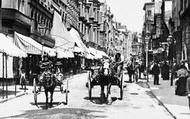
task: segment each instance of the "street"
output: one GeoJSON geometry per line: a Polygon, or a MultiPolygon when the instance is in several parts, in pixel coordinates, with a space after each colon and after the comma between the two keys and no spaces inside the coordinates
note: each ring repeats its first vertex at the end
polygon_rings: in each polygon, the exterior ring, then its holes
{"type": "MultiPolygon", "coordinates": [[[[22,118],[31,119],[64,119],[96,119],[100,118],[111,119],[172,119],[171,115],[161,106],[157,104],[159,103],[151,95],[149,88],[144,88],[139,85],[135,83],[124,83],[124,96],[123,100],[117,99],[120,97],[119,93],[119,89],[117,86],[113,86],[111,91],[111,95],[113,102],[111,105],[108,105],[100,102],[98,97],[100,96],[100,87],[98,86],[94,87],[92,93],[92,100],[88,100],[88,90],[85,85],[87,78],[87,73],[78,74],[70,77],[69,84],[69,89],[70,91],[69,96],[69,100],[68,105],[64,105],[65,99],[65,94],[62,94],[58,91],[55,92],[54,97],[54,103],[53,107],[46,110],[44,109],[45,105],[45,95],[42,91],[38,96],[38,106],[33,104],[33,96],[32,91],[28,90],[29,92],[28,94],[11,100],[0,104],[0,118],[4,119],[9,118],[18,119],[22,118]]],[[[126,82],[128,78],[127,75],[124,75],[124,79],[126,82]]]]}

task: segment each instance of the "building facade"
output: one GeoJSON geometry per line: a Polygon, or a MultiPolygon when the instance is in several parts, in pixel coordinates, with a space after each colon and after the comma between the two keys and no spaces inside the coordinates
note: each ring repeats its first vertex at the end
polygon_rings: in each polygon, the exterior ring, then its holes
{"type": "MultiPolygon", "coordinates": [[[[67,10],[66,8],[67,13],[66,22],[66,26],[67,28],[71,28],[71,27],[77,30],[78,32],[79,28],[78,24],[79,20],[79,5],[78,0],[67,0],[67,8],[66,6],[67,10]]],[[[62,0],[60,1],[64,1],[66,0],[62,0]]]]}
{"type": "Polygon", "coordinates": [[[180,3],[180,13],[179,11],[180,22],[182,37],[182,55],[181,59],[184,60],[182,59],[188,60],[189,63],[190,59],[190,47],[189,49],[190,45],[189,41],[190,39],[190,22],[189,24],[190,17],[189,19],[190,11],[189,13],[190,9],[190,1],[186,0],[181,0],[180,3]]]}
{"type": "Polygon", "coordinates": [[[19,32],[28,36],[30,35],[31,22],[31,18],[29,16],[30,12],[29,7],[30,6],[26,3],[30,1],[22,1],[6,0],[2,0],[1,3],[1,29],[3,33],[8,34],[13,34],[15,30],[16,31],[19,32]]]}
{"type": "Polygon", "coordinates": [[[30,10],[29,16],[31,19],[31,26],[30,37],[34,39],[41,44],[46,46],[53,47],[54,47],[55,41],[51,36],[50,33],[52,27],[53,17],[53,9],[51,7],[51,0],[45,0],[47,1],[39,0],[30,0],[29,4],[30,10]]]}
{"type": "MultiPolygon", "coordinates": [[[[147,3],[146,2],[144,6],[145,14],[145,19],[144,26],[142,34],[142,38],[145,40],[147,33],[148,31],[149,37],[149,38],[147,37],[149,39],[148,43],[149,49],[152,53],[152,60],[168,60],[169,56],[168,51],[169,44],[168,46],[168,37],[170,33],[169,27],[171,27],[168,24],[170,20],[169,20],[171,17],[171,9],[165,9],[169,7],[170,6],[165,7],[166,2],[168,6],[169,0],[154,0],[151,2],[147,3]]],[[[143,50],[145,50],[145,49],[143,46],[143,50]]],[[[145,42],[142,43],[145,44],[145,42]]],[[[171,1],[170,2],[171,4],[171,1]]]]}
{"type": "Polygon", "coordinates": [[[149,3],[145,3],[143,9],[145,11],[144,20],[143,28],[142,33],[142,40],[144,45],[143,46],[142,48],[143,52],[143,56],[145,60],[145,55],[148,49],[148,51],[149,57],[148,55],[149,61],[153,60],[152,52],[153,46],[154,43],[152,39],[153,39],[154,36],[153,35],[155,32],[154,21],[154,17],[155,13],[154,15],[155,6],[154,2],[147,2],[149,3]]]}

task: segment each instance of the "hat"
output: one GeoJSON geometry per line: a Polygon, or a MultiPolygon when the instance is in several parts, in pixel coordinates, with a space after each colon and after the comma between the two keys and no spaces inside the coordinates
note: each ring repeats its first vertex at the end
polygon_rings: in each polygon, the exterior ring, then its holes
{"type": "Polygon", "coordinates": [[[43,62],[41,66],[41,68],[52,68],[53,67],[53,63],[50,61],[46,62],[43,62]]]}
{"type": "Polygon", "coordinates": [[[58,63],[57,61],[55,65],[62,65],[62,64],[59,60],[58,63]]]}

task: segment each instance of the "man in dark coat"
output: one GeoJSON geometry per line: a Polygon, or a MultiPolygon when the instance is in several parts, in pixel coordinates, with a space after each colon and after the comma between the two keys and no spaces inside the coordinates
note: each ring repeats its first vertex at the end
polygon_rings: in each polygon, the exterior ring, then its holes
{"type": "Polygon", "coordinates": [[[154,85],[159,85],[159,80],[160,68],[157,62],[156,61],[152,69],[152,73],[154,76],[154,85]]]}
{"type": "Polygon", "coordinates": [[[129,64],[129,66],[127,68],[128,73],[129,77],[129,82],[131,83],[133,79],[132,78],[132,74],[133,76],[134,72],[132,64],[133,63],[129,64]]]}
{"type": "Polygon", "coordinates": [[[169,66],[165,60],[164,63],[161,68],[161,73],[163,80],[169,80],[169,66]]]}

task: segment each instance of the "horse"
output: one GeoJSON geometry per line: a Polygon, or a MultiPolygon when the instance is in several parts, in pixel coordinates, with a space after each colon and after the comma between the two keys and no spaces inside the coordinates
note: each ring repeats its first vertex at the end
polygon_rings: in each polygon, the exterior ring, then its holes
{"type": "Polygon", "coordinates": [[[101,99],[104,98],[105,98],[104,89],[105,84],[107,87],[107,96],[106,98],[107,104],[111,104],[112,103],[111,94],[111,87],[112,85],[116,85],[120,87],[118,88],[121,88],[121,85],[120,78],[123,66],[121,63],[115,62],[111,62],[108,61],[104,62],[102,67],[101,67],[99,71],[100,75],[100,77],[99,75],[100,79],[101,95],[101,99]]]}
{"type": "Polygon", "coordinates": [[[111,87],[113,79],[113,68],[112,68],[110,63],[108,62],[110,61],[105,61],[101,67],[100,67],[98,72],[99,76],[98,75],[99,81],[99,83],[101,88],[100,97],[101,101],[105,101],[104,100],[106,97],[106,100],[107,104],[111,104],[112,100],[111,99],[111,87]],[[107,95],[105,96],[104,89],[106,85],[107,87],[107,95]]]}
{"type": "Polygon", "coordinates": [[[41,75],[40,77],[39,84],[41,86],[43,86],[45,92],[46,100],[46,108],[48,108],[48,105],[49,104],[50,107],[52,107],[53,98],[53,94],[56,86],[60,86],[61,89],[62,83],[62,82],[58,80],[55,74],[53,74],[53,73],[50,69],[46,69],[41,75]],[[48,103],[48,97],[48,91],[50,94],[50,103],[48,103]]]}

